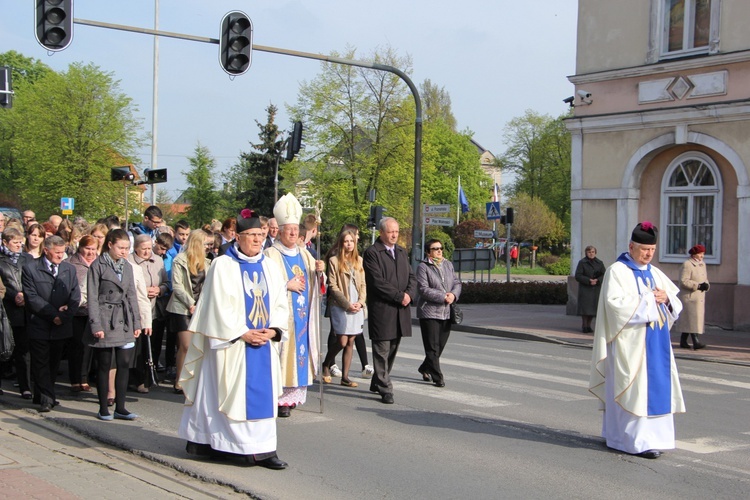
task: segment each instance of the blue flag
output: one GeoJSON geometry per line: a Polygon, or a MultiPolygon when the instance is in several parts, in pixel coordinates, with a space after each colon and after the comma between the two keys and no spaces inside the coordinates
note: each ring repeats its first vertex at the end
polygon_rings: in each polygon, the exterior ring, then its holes
{"type": "Polygon", "coordinates": [[[461,213],[465,213],[469,211],[469,204],[462,187],[459,187],[459,202],[461,206],[461,213]]]}

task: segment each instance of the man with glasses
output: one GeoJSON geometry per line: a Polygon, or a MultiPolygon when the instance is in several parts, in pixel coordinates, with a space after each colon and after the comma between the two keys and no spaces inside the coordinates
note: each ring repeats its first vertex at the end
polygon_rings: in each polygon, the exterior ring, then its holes
{"type": "Polygon", "coordinates": [[[279,343],[287,340],[288,309],[286,291],[286,280],[280,267],[262,253],[264,240],[259,219],[249,210],[244,210],[237,220],[237,240],[224,255],[216,258],[208,270],[201,297],[189,326],[193,333],[180,381],[187,399],[178,435],[188,441],[186,450],[189,454],[237,458],[249,464],[276,470],[285,469],[288,465],[277,457],[276,419],[278,396],[282,392],[279,343]]]}
{"type": "Polygon", "coordinates": [[[31,210],[27,210],[22,213],[22,223],[25,230],[28,230],[29,226],[35,223],[36,223],[35,213],[31,210]]]}
{"type": "Polygon", "coordinates": [[[163,224],[163,217],[161,209],[154,205],[155,206],[150,206],[145,210],[144,215],[143,222],[132,225],[130,229],[131,243],[134,235],[145,234],[151,237],[152,241],[153,242],[158,234],[157,228],[163,224]]]}

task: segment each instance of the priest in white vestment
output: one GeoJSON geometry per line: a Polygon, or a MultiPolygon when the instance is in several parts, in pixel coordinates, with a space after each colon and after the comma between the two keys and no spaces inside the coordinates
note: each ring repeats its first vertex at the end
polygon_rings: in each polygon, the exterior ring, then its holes
{"type": "Polygon", "coordinates": [[[179,381],[183,388],[186,401],[179,432],[180,437],[187,440],[187,453],[212,456],[223,455],[243,458],[248,464],[274,469],[284,469],[288,465],[277,457],[276,419],[278,398],[282,391],[278,344],[287,338],[288,310],[285,279],[280,268],[261,253],[264,239],[260,221],[250,210],[244,210],[237,222],[237,240],[224,255],[215,259],[208,270],[202,293],[189,326],[192,338],[179,381]]]}
{"type": "Polygon", "coordinates": [[[659,458],[662,450],[675,448],[674,413],[686,412],[668,331],[683,307],[677,296],[679,289],[665,274],[650,264],[656,248],[658,229],[647,220],[637,225],[632,234],[628,252],[622,254],[606,271],[600,296],[594,342],[589,390],[600,399],[603,412],[602,434],[608,447],[646,458],[659,458]]]}

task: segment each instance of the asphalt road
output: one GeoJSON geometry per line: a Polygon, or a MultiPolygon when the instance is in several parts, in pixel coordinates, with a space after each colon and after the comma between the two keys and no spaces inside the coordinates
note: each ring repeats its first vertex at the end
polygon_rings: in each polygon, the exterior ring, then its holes
{"type": "MultiPolygon", "coordinates": [[[[383,405],[362,379],[357,389],[333,385],[325,386],[324,410],[321,414],[317,385],[308,395],[308,403],[279,422],[279,456],[291,465],[285,472],[243,467],[230,462],[193,460],[184,451],[185,443],[175,435],[181,414],[180,398],[164,387],[144,396],[131,393],[128,408],[142,416],[138,422],[101,422],[95,419],[96,406],[93,394],[63,400],[63,406],[49,414],[56,422],[110,444],[121,446],[195,476],[227,485],[262,498],[461,498],[642,498],[745,498],[750,490],[750,424],[747,417],[750,398],[750,370],[746,367],[682,360],[678,362],[688,413],[676,416],[678,448],[657,460],[647,460],[609,451],[598,436],[601,424],[596,401],[587,391],[590,349],[454,332],[442,359],[447,386],[440,389],[422,381],[416,370],[423,356],[418,327],[413,337],[403,342],[393,373],[396,405],[383,405]]],[[[360,369],[355,354],[354,369],[360,369]]]]}

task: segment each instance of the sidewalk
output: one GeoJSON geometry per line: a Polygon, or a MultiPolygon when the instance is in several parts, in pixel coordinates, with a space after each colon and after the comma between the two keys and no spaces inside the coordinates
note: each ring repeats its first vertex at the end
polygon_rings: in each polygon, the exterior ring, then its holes
{"type": "MultiPolygon", "coordinates": [[[[453,331],[484,334],[526,340],[549,342],[590,348],[592,344],[593,334],[581,334],[581,317],[565,315],[566,305],[492,304],[460,304],[464,315],[464,323],[453,327],[453,331]]],[[[675,358],[690,359],[750,366],[750,331],[730,331],[706,324],[706,332],[700,339],[709,346],[697,351],[679,348],[679,334],[672,333],[672,342],[675,358]]],[[[416,310],[412,308],[413,322],[417,325],[416,310]]]]}
{"type": "Polygon", "coordinates": [[[0,491],[5,499],[89,499],[113,496],[121,498],[188,498],[192,499],[227,498],[248,498],[245,494],[235,493],[231,488],[201,481],[145,458],[102,444],[63,427],[30,411],[0,405],[0,491]]]}

